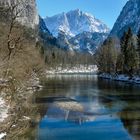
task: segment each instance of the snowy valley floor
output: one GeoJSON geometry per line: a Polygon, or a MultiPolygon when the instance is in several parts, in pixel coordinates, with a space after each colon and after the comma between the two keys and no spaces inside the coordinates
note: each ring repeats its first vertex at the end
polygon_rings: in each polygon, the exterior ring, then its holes
{"type": "Polygon", "coordinates": [[[87,66],[81,65],[79,66],[71,67],[67,67],[65,68],[59,67],[55,69],[53,68],[49,68],[51,69],[46,70],[46,74],[71,74],[76,73],[74,74],[85,73],[95,73],[99,70],[98,69],[96,65],[91,65],[87,66]]]}
{"type": "MultiPolygon", "coordinates": [[[[65,68],[59,67],[55,69],[53,68],[48,69],[50,70],[46,70],[46,74],[48,75],[49,74],[79,74],[86,73],[97,74],[98,70],[97,66],[95,65],[90,65],[86,67],[87,66],[81,65],[80,66],[70,67],[65,68]]],[[[136,76],[130,77],[128,75],[120,74],[113,74],[101,73],[103,74],[99,74],[98,77],[106,79],[108,79],[116,81],[120,81],[134,84],[140,84],[140,76],[136,76]]]]}

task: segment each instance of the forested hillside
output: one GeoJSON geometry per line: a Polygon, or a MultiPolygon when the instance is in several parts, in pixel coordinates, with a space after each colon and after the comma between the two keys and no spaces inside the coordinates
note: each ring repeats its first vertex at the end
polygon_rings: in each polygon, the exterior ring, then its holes
{"type": "Polygon", "coordinates": [[[140,75],[140,31],[136,36],[132,31],[130,27],[126,33],[125,31],[121,39],[109,38],[104,42],[104,43],[99,49],[97,53],[97,64],[100,72],[103,73],[103,72],[113,74],[126,74],[132,77],[132,76],[136,75],[140,75]]]}

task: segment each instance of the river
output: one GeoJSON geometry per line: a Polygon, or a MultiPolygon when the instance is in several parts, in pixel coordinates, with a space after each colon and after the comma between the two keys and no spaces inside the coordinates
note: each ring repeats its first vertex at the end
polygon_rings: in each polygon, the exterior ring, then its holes
{"type": "Polygon", "coordinates": [[[108,80],[98,79],[97,75],[81,74],[72,74],[70,75],[52,75],[48,76],[44,84],[43,90],[39,91],[34,98],[34,102],[38,107],[38,111],[41,115],[41,119],[35,131],[36,132],[35,136],[37,140],[140,140],[140,85],[133,85],[121,82],[117,82],[108,80]]]}

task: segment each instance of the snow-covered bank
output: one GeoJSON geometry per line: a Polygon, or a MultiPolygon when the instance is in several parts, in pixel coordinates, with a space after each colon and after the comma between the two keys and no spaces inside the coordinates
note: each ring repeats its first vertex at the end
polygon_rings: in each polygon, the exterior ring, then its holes
{"type": "Polygon", "coordinates": [[[26,133],[26,131],[30,126],[30,122],[32,118],[32,114],[35,108],[32,106],[32,102],[31,101],[33,97],[35,91],[39,90],[42,88],[40,80],[39,75],[33,72],[27,80],[22,81],[20,85],[14,84],[16,85],[11,85],[16,87],[16,91],[14,91],[14,99],[10,88],[9,87],[11,81],[9,80],[5,82],[2,82],[6,80],[0,80],[0,86],[3,87],[0,92],[0,140],[7,139],[11,138],[12,135],[16,133],[17,136],[21,134],[19,133],[26,133]]]}
{"type": "Polygon", "coordinates": [[[40,78],[38,77],[36,73],[32,73],[31,78],[30,78],[28,82],[27,80],[27,84],[26,89],[28,92],[29,90],[33,92],[37,90],[41,90],[42,88],[42,86],[40,82],[40,78]]]}
{"type": "Polygon", "coordinates": [[[112,74],[103,73],[98,75],[100,78],[109,79],[117,81],[119,81],[131,83],[140,84],[140,76],[136,76],[130,77],[128,75],[120,74],[114,74],[110,75],[112,74]]]}
{"type": "MultiPolygon", "coordinates": [[[[1,97],[0,98],[0,123],[2,123],[8,116],[8,110],[9,108],[6,104],[5,100],[1,97]]],[[[6,133],[0,133],[0,140],[6,136],[6,133]]]]}
{"type": "Polygon", "coordinates": [[[46,70],[46,73],[49,74],[62,74],[69,73],[67,74],[78,73],[95,73],[99,70],[98,69],[96,65],[90,65],[86,67],[87,66],[81,65],[80,66],[74,67],[65,67],[67,68],[58,67],[57,69],[51,68],[48,70],[46,70]]]}

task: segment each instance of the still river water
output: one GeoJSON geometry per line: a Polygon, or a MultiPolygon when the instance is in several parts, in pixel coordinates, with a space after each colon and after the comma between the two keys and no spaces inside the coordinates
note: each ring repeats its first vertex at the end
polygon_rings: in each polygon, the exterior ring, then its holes
{"type": "Polygon", "coordinates": [[[36,136],[35,136],[37,140],[140,140],[140,85],[132,85],[124,83],[107,80],[99,79],[96,75],[81,74],[77,75],[66,75],[48,76],[44,84],[44,89],[38,93],[35,98],[35,102],[39,108],[39,112],[42,117],[36,129],[36,136]],[[83,110],[78,110],[76,106],[72,106],[74,102],[79,106],[83,108],[83,110]],[[64,104],[63,107],[59,106],[59,102],[60,103],[64,104]]]}

